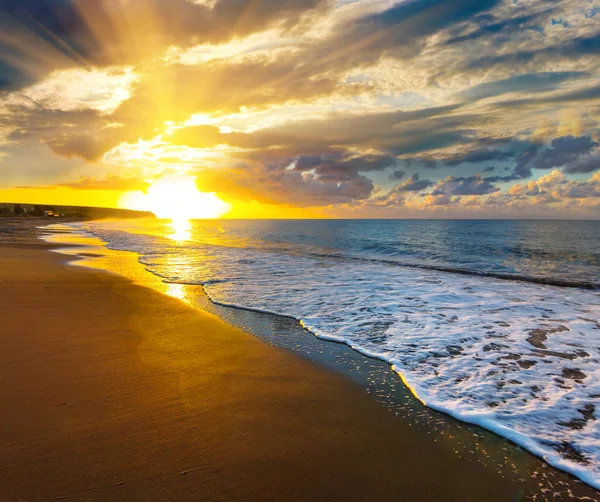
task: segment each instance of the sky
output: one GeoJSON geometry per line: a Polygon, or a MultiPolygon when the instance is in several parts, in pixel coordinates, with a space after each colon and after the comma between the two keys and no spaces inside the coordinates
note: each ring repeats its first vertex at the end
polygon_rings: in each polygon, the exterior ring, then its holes
{"type": "Polygon", "coordinates": [[[133,194],[146,193],[151,185],[180,176],[194,179],[200,191],[212,194],[231,208],[228,217],[287,218],[600,218],[600,0],[122,0],[0,0],[0,201],[126,207],[133,194]]]}

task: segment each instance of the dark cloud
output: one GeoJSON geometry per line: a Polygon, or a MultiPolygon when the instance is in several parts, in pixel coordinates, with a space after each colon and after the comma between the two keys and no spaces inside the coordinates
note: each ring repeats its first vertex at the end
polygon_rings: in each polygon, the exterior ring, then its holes
{"type": "Polygon", "coordinates": [[[395,163],[395,157],[379,155],[353,155],[334,153],[316,156],[310,155],[301,155],[295,158],[290,158],[259,151],[248,155],[240,154],[239,159],[246,168],[243,175],[237,174],[233,183],[239,185],[242,178],[241,189],[252,196],[271,202],[291,202],[302,206],[323,204],[327,205],[345,203],[355,200],[363,200],[369,197],[374,189],[373,181],[360,173],[384,170],[395,163]],[[248,179],[248,172],[252,172],[252,179],[248,179]]]}
{"type": "Polygon", "coordinates": [[[462,119],[455,120],[457,121],[440,119],[438,123],[440,127],[436,129],[433,123],[430,124],[434,129],[406,130],[404,135],[397,134],[397,139],[391,138],[388,144],[382,144],[381,148],[398,155],[403,155],[412,154],[445,148],[450,146],[467,144],[473,141],[475,131],[470,128],[459,128],[459,124],[462,119]]]}
{"type": "Polygon", "coordinates": [[[454,167],[463,164],[474,163],[478,163],[490,161],[501,161],[514,158],[522,147],[520,142],[510,138],[475,138],[467,142],[468,147],[461,152],[448,154],[443,152],[435,155],[422,155],[417,157],[403,158],[409,167],[414,163],[419,163],[430,169],[449,167],[454,167]]]}
{"type": "Polygon", "coordinates": [[[497,66],[518,66],[528,64],[538,59],[550,60],[576,59],[600,54],[600,34],[581,37],[563,41],[558,45],[549,46],[538,49],[530,50],[526,49],[519,51],[473,59],[467,63],[467,69],[482,69],[497,66]]]}
{"type": "Polygon", "coordinates": [[[415,174],[405,181],[394,188],[395,191],[409,192],[414,191],[420,191],[434,185],[434,182],[425,179],[421,179],[419,173],[415,173],[415,174]]]}
{"type": "Polygon", "coordinates": [[[424,1],[399,2],[383,12],[369,15],[357,21],[356,25],[369,25],[369,29],[374,29],[378,30],[387,28],[396,27],[401,24],[407,24],[406,28],[420,35],[433,33],[452,25],[469,19],[481,12],[488,10],[501,2],[494,0],[485,0],[481,1],[469,0],[428,0],[424,1]]]}
{"type": "Polygon", "coordinates": [[[548,148],[541,148],[537,146],[532,146],[523,151],[516,156],[516,164],[511,174],[506,176],[494,176],[485,178],[491,182],[507,182],[531,178],[533,174],[533,169],[550,169],[564,166],[564,172],[590,172],[594,170],[594,161],[586,162],[588,156],[599,144],[593,141],[590,136],[574,137],[570,135],[553,139],[548,148]]]}
{"type": "Polygon", "coordinates": [[[384,206],[402,206],[407,198],[415,193],[430,187],[436,184],[430,180],[421,179],[419,173],[416,173],[402,183],[396,185],[387,193],[373,198],[372,201],[375,205],[384,206]]]}
{"type": "Polygon", "coordinates": [[[600,86],[593,86],[552,96],[537,98],[523,98],[511,100],[504,100],[494,105],[500,108],[515,108],[529,106],[535,106],[540,105],[544,106],[550,104],[567,104],[571,102],[590,101],[600,99],[600,86]]]}
{"type": "Polygon", "coordinates": [[[557,194],[562,198],[566,198],[570,199],[575,198],[581,198],[585,199],[594,198],[600,198],[600,183],[589,180],[591,181],[571,182],[564,183],[564,186],[557,188],[557,194]]]}
{"type": "Polygon", "coordinates": [[[531,162],[532,167],[539,169],[550,169],[556,167],[561,167],[576,160],[580,157],[589,153],[599,145],[588,136],[575,137],[571,136],[564,136],[552,140],[551,147],[540,152],[531,162]]]}
{"type": "MultiPolygon", "coordinates": [[[[0,59],[0,92],[5,91],[11,91],[32,83],[34,82],[34,78],[24,68],[20,68],[16,65],[14,66],[7,62],[5,62],[0,59]]],[[[8,59],[8,51],[4,50],[4,58],[8,59]]],[[[19,55],[15,56],[19,58],[19,55]]]]}
{"type": "Polygon", "coordinates": [[[594,86],[574,91],[557,96],[549,97],[544,100],[539,100],[539,102],[548,103],[565,103],[577,101],[583,101],[599,99],[600,97],[600,86],[594,86]]]}
{"type": "Polygon", "coordinates": [[[475,101],[508,93],[517,92],[542,92],[557,89],[561,83],[572,80],[588,77],[588,74],[584,72],[544,72],[540,73],[532,73],[515,76],[500,80],[480,84],[460,92],[457,96],[462,99],[470,101],[475,101]]]}
{"type": "Polygon", "coordinates": [[[474,21],[477,25],[477,27],[465,34],[455,36],[445,41],[446,46],[465,42],[472,42],[481,38],[499,34],[506,35],[519,30],[530,29],[536,29],[537,25],[531,24],[535,21],[551,12],[553,10],[548,10],[538,13],[528,14],[506,19],[497,19],[493,16],[487,15],[478,16],[474,21]]]}
{"type": "Polygon", "coordinates": [[[511,174],[510,175],[502,176],[487,177],[486,180],[493,182],[500,182],[498,181],[506,182],[530,178],[532,175],[532,169],[531,162],[536,158],[538,151],[538,146],[532,146],[516,155],[516,164],[511,174]]]}
{"type": "Polygon", "coordinates": [[[579,158],[567,164],[563,168],[563,172],[570,174],[584,173],[588,173],[596,171],[600,169],[600,153],[594,153],[594,154],[579,158]]]}
{"type": "MultiPolygon", "coordinates": [[[[77,64],[84,64],[100,51],[97,40],[81,15],[74,0],[4,0],[0,5],[0,25],[7,33],[24,36],[34,36],[77,64]]],[[[0,50],[0,54],[14,50],[21,51],[24,57],[29,56],[27,47],[16,48],[14,42],[3,40],[0,50]]]]}
{"type": "Polygon", "coordinates": [[[400,170],[396,170],[390,174],[389,177],[390,180],[395,180],[399,181],[399,180],[403,179],[406,174],[406,171],[400,170]]]}
{"type": "Polygon", "coordinates": [[[434,187],[431,194],[435,196],[442,195],[460,196],[477,195],[483,195],[493,193],[499,191],[500,189],[492,184],[489,179],[485,179],[478,175],[467,177],[455,177],[451,176],[438,182],[434,187]]]}
{"type": "Polygon", "coordinates": [[[475,163],[491,161],[499,161],[509,159],[515,156],[514,152],[499,150],[495,150],[487,148],[477,149],[469,151],[463,154],[455,154],[442,160],[443,163],[448,166],[456,166],[463,163],[475,163]]]}
{"type": "MultiPolygon", "coordinates": [[[[163,135],[163,140],[173,145],[183,145],[196,148],[212,148],[221,144],[246,149],[245,159],[263,160],[265,151],[276,150],[279,157],[289,159],[289,163],[297,161],[296,170],[302,170],[306,165],[315,170],[316,176],[340,177],[345,173],[380,171],[396,165],[397,152],[416,152],[460,141],[469,141],[468,132],[464,127],[469,121],[469,116],[442,116],[458,108],[451,106],[425,109],[409,112],[389,112],[357,116],[344,113],[327,114],[321,118],[291,122],[276,127],[259,130],[253,133],[222,133],[218,127],[207,125],[179,128],[169,135],[163,135]],[[351,150],[371,149],[382,153],[365,155],[347,153],[351,150]]],[[[121,143],[128,142],[135,143],[140,137],[148,139],[164,132],[164,122],[168,117],[153,113],[156,108],[138,109],[120,107],[114,114],[103,114],[94,110],[63,111],[35,106],[16,105],[8,108],[10,112],[0,116],[0,124],[10,129],[9,139],[26,143],[41,141],[46,144],[56,153],[65,157],[80,157],[91,161],[99,159],[105,153],[121,143]]]]}
{"type": "Polygon", "coordinates": [[[350,156],[346,154],[330,154],[319,156],[300,156],[294,160],[293,167],[293,171],[306,172],[310,172],[315,175],[317,180],[333,182],[341,182],[348,181],[355,177],[359,172],[366,172],[379,171],[395,164],[396,160],[394,156],[374,155],[350,156]]]}
{"type": "Polygon", "coordinates": [[[265,203],[276,204],[291,204],[305,207],[309,206],[341,204],[369,198],[374,190],[374,184],[370,179],[357,173],[347,174],[343,178],[325,175],[321,177],[309,171],[303,172],[295,171],[286,166],[289,159],[263,159],[263,161],[242,161],[230,166],[222,166],[217,170],[206,170],[199,172],[200,188],[225,194],[244,200],[254,200],[265,203]]]}

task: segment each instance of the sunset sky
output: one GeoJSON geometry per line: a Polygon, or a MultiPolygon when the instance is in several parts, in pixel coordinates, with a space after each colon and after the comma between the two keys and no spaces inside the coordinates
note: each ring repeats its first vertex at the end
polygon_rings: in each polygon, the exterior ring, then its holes
{"type": "Polygon", "coordinates": [[[538,218],[598,218],[600,214],[600,0],[420,0],[416,1],[354,0],[1,0],[0,5],[0,201],[112,206],[124,206],[162,178],[195,177],[198,188],[232,205],[228,217],[470,218],[497,217],[538,218]]]}

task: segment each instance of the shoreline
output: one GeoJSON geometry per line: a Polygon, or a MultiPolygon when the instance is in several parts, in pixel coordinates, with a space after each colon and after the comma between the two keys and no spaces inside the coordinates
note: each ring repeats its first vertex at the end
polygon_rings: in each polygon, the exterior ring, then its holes
{"type": "Polygon", "coordinates": [[[304,324],[302,320],[287,314],[280,314],[274,311],[255,309],[249,307],[220,302],[211,298],[203,285],[188,283],[180,283],[164,280],[168,284],[180,284],[184,286],[200,286],[211,303],[222,307],[262,314],[277,316],[297,323],[301,328],[312,336],[324,342],[339,344],[347,347],[364,357],[382,362],[399,378],[412,397],[428,409],[438,412],[462,423],[472,425],[507,442],[516,447],[522,448],[532,455],[546,464],[579,480],[595,490],[600,490],[600,483],[591,478],[587,472],[574,468],[562,459],[553,457],[549,459],[528,436],[484,418],[465,416],[448,407],[429,401],[422,397],[426,392],[412,385],[409,380],[396,365],[377,355],[353,346],[346,341],[328,337],[318,334],[304,324]]]}
{"type": "MultiPolygon", "coordinates": [[[[66,498],[79,500],[198,499],[199,495],[215,500],[246,497],[257,500],[341,498],[367,500],[402,495],[408,500],[502,500],[521,499],[537,486],[538,480],[519,481],[497,474],[495,466],[486,466],[454,454],[455,440],[435,442],[428,430],[411,426],[385,409],[349,379],[286,350],[273,347],[209,314],[186,306],[176,294],[186,297],[185,287],[170,296],[153,291],[147,282],[161,282],[153,275],[130,270],[140,283],[107,273],[65,265],[72,258],[48,251],[58,246],[31,242],[14,245],[4,242],[0,246],[2,313],[9,333],[1,337],[0,365],[2,378],[2,443],[6,445],[0,482],[0,500],[52,500],[66,498]]],[[[118,251],[106,258],[90,250],[71,248],[73,254],[126,267],[134,255],[118,251]]],[[[365,358],[346,347],[347,365],[365,358]]],[[[573,481],[577,496],[596,493],[573,481]]],[[[341,356],[336,347],[333,359],[341,356]]]]}
{"type": "Polygon", "coordinates": [[[203,285],[199,284],[162,280],[167,284],[176,284],[186,286],[194,286],[201,287],[204,294],[213,305],[241,311],[245,311],[259,314],[276,316],[297,323],[300,328],[312,336],[323,342],[337,344],[347,347],[361,356],[381,362],[397,376],[412,397],[428,409],[440,413],[464,424],[472,425],[509,443],[515,447],[522,448],[537,459],[554,468],[585,483],[593,489],[600,490],[600,484],[594,482],[586,472],[582,472],[568,465],[561,459],[548,459],[544,454],[540,452],[535,443],[527,436],[512,429],[500,425],[486,419],[464,416],[447,407],[426,401],[419,392],[404,375],[401,369],[380,356],[373,354],[351,345],[346,341],[331,338],[317,334],[310,328],[305,325],[302,320],[291,315],[278,313],[274,311],[255,309],[249,307],[220,302],[211,298],[203,285]]]}
{"type": "MultiPolygon", "coordinates": [[[[75,265],[115,272],[115,263],[102,263],[107,257],[105,253],[118,257],[129,255],[147,278],[152,280],[154,288],[169,296],[173,296],[198,309],[212,313],[226,322],[276,346],[293,351],[326,369],[341,374],[357,383],[396,415],[421,431],[430,434],[432,429],[444,436],[456,439],[455,453],[487,466],[495,466],[503,476],[522,479],[525,471],[540,489],[542,493],[557,484],[562,485],[568,493],[585,482],[577,479],[569,470],[562,470],[505,435],[501,435],[492,428],[483,427],[475,421],[463,420],[453,414],[425,404],[407,382],[399,371],[382,358],[366,354],[343,341],[317,336],[294,317],[255,309],[224,304],[211,299],[202,285],[168,281],[146,269],[138,260],[138,254],[130,251],[110,250],[99,241],[91,245],[102,245],[95,253],[81,253],[72,248],[72,254],[79,257],[75,265]],[[284,321],[284,331],[293,331],[296,326],[304,335],[300,343],[284,341],[281,335],[275,343],[260,331],[266,328],[263,320],[267,316],[284,321]],[[340,360],[350,357],[356,368],[367,366],[370,370],[341,368],[340,360]],[[326,358],[313,355],[319,351],[323,352],[323,343],[335,347],[326,358]],[[392,382],[384,384],[385,390],[379,389],[373,383],[374,379],[392,382]],[[261,321],[239,320],[240,313],[242,318],[250,315],[261,321]],[[194,289],[201,289],[201,295],[189,293],[194,289]],[[486,458],[482,461],[478,456],[483,452],[486,458]],[[365,365],[364,360],[371,360],[372,364],[365,365]],[[371,374],[376,367],[377,376],[371,374]],[[255,323],[259,329],[253,329],[255,323]],[[176,287],[176,291],[168,290],[176,287]],[[381,399],[382,394],[387,398],[381,399]]],[[[598,496],[593,486],[585,485],[584,497],[590,494],[598,496]]]]}
{"type": "MultiPolygon", "coordinates": [[[[369,352],[360,347],[355,347],[347,341],[315,332],[313,328],[304,324],[301,319],[297,318],[290,314],[281,314],[266,307],[259,309],[225,302],[212,298],[209,291],[202,284],[171,281],[149,270],[144,269],[169,287],[186,289],[200,288],[213,306],[218,306],[228,309],[257,313],[261,315],[272,315],[291,320],[312,336],[317,338],[321,341],[340,343],[363,356],[381,361],[398,376],[414,398],[431,409],[448,416],[464,424],[472,424],[479,430],[484,430],[519,448],[524,448],[537,458],[559,470],[586,482],[594,489],[598,486],[591,474],[570,460],[576,459],[555,454],[551,449],[542,447],[528,436],[518,432],[484,416],[471,414],[465,415],[432,400],[422,388],[413,385],[402,373],[402,369],[395,366],[383,357],[369,352]]],[[[200,295],[193,295],[196,302],[201,302],[200,310],[213,311],[200,297],[200,295]]],[[[89,266],[96,268],[90,261],[89,266]]],[[[111,266],[99,268],[111,269],[111,266]]],[[[241,328],[247,331],[247,325],[241,328]]],[[[260,338],[261,334],[253,333],[260,338]]]]}

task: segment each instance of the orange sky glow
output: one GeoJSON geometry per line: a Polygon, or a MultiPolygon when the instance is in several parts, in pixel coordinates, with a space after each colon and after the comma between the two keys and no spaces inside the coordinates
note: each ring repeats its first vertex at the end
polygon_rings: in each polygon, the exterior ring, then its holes
{"type": "Polygon", "coordinates": [[[417,2],[382,0],[291,0],[283,2],[159,0],[72,0],[60,3],[43,0],[7,1],[0,10],[0,201],[147,209],[166,215],[187,213],[189,217],[264,218],[597,218],[600,214],[600,105],[597,24],[589,8],[573,0],[566,0],[549,10],[543,1],[476,0],[417,2]],[[173,179],[189,181],[173,188],[173,179]]]}

